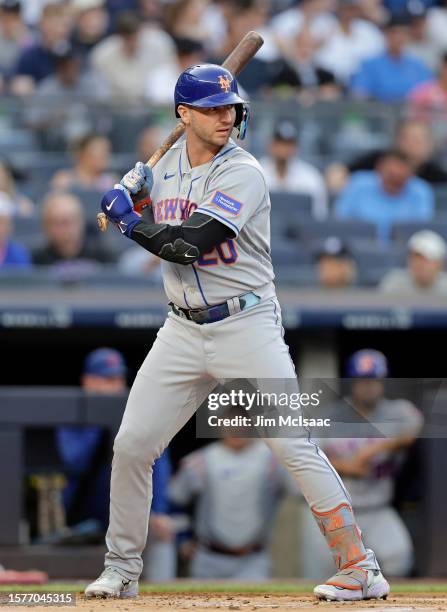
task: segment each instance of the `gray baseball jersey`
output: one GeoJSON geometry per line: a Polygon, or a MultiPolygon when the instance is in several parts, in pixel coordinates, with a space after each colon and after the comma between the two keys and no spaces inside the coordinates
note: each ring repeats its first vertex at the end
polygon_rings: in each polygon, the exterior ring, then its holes
{"type": "Polygon", "coordinates": [[[272,517],[280,497],[286,487],[286,472],[263,442],[255,441],[240,451],[235,451],[220,442],[213,443],[204,448],[189,455],[183,460],[181,468],[170,483],[169,495],[176,504],[188,504],[196,497],[197,503],[195,522],[195,531],[200,540],[219,544],[229,548],[236,548],[254,544],[263,544],[268,537],[272,528],[272,517]]]}
{"type": "Polygon", "coordinates": [[[182,307],[189,308],[205,308],[249,291],[271,286],[270,294],[274,295],[273,281],[274,277],[270,254],[270,199],[262,169],[253,156],[230,140],[210,162],[191,169],[186,149],[186,141],[183,139],[172,147],[154,168],[154,184],[151,194],[155,222],[177,225],[188,218],[195,210],[215,218],[230,228],[235,235],[211,251],[202,255],[198,261],[188,266],[162,261],[164,285],[169,300],[182,307]]]}
{"type": "MultiPolygon", "coordinates": [[[[358,478],[344,477],[344,482],[351,496],[354,509],[371,508],[382,506],[391,503],[393,492],[393,479],[396,467],[404,454],[386,452],[375,457],[370,472],[366,477],[358,478]]],[[[403,399],[391,400],[385,398],[379,401],[375,409],[368,415],[369,419],[379,431],[389,438],[400,437],[411,431],[418,432],[423,425],[423,416],[411,402],[403,399]]],[[[378,442],[381,438],[340,438],[336,439],[320,439],[319,444],[330,458],[348,458],[367,446],[378,442]]]]}

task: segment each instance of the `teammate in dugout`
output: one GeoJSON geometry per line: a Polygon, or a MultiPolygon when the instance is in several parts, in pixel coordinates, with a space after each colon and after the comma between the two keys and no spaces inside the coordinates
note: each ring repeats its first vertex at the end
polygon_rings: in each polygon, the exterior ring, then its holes
{"type": "MultiPolygon", "coordinates": [[[[123,234],[162,259],[164,283],[171,310],[133,384],[118,435],[115,440],[111,482],[110,523],[106,538],[107,549],[104,573],[85,589],[86,596],[136,596],[142,567],[141,555],[146,542],[151,494],[152,464],[176,433],[188,421],[219,380],[240,378],[281,379],[297,386],[296,373],[283,337],[280,308],[275,291],[269,240],[270,198],[260,164],[230,138],[234,127],[243,138],[248,118],[248,105],[239,95],[234,75],[218,65],[206,64],[190,67],[180,75],[175,90],[175,113],[184,122],[186,137],[172,147],[152,171],[140,161],[102,201],[101,209],[123,234]],[[151,197],[153,218],[135,213],[130,194],[136,194],[146,187],[151,197]]],[[[295,477],[335,558],[336,574],[313,591],[319,599],[352,600],[386,597],[390,590],[372,550],[366,549],[355,521],[350,498],[337,473],[304,428],[296,438],[269,438],[264,441],[295,477]]]]}

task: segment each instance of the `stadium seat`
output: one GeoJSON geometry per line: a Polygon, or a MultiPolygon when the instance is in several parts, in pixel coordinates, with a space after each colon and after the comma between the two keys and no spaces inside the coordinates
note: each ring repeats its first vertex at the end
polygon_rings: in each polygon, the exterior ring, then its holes
{"type": "Polygon", "coordinates": [[[297,233],[297,226],[302,219],[308,220],[312,220],[312,197],[307,194],[299,194],[287,192],[276,192],[274,191],[270,193],[271,203],[271,212],[270,219],[272,236],[283,236],[295,237],[297,233]]]}
{"type": "Polygon", "coordinates": [[[97,227],[97,214],[100,209],[100,204],[103,193],[102,191],[71,187],[69,191],[71,193],[79,198],[82,204],[87,225],[97,227]]]}
{"type": "Polygon", "coordinates": [[[395,224],[392,230],[392,237],[394,242],[406,244],[413,234],[424,229],[429,229],[441,235],[447,241],[447,217],[442,216],[431,222],[410,222],[395,224]]]}
{"type": "Polygon", "coordinates": [[[290,265],[284,264],[275,266],[275,277],[278,284],[284,284],[300,287],[315,287],[318,283],[315,271],[315,267],[312,265],[290,265]]]}
{"type": "Polygon", "coordinates": [[[346,241],[354,237],[373,240],[377,237],[376,227],[374,224],[361,221],[349,220],[340,220],[332,219],[324,221],[307,221],[301,219],[298,226],[298,237],[305,241],[313,241],[317,239],[323,239],[330,236],[338,236],[341,240],[346,241]]]}
{"type": "Polygon", "coordinates": [[[447,184],[441,184],[433,186],[435,197],[435,205],[437,213],[447,213],[447,184]]]}
{"type": "Polygon", "coordinates": [[[42,238],[42,231],[40,217],[15,217],[13,223],[13,238],[31,250],[39,244],[42,238]]]}
{"type": "Polygon", "coordinates": [[[300,245],[298,246],[296,242],[288,240],[273,239],[272,244],[272,260],[274,265],[303,265],[311,262],[311,257],[307,245],[300,245]]]}

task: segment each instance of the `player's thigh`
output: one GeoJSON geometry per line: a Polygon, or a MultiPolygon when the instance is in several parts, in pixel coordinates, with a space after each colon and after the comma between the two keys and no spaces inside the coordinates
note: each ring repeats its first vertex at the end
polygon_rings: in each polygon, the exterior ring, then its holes
{"type": "Polygon", "coordinates": [[[114,445],[124,451],[138,453],[140,448],[147,449],[148,454],[158,456],[173,437],[194,413],[215,385],[214,381],[204,375],[203,358],[200,349],[200,336],[183,327],[182,323],[169,318],[159,333],[155,342],[137,374],[131,389],[120,429],[114,445]]]}
{"type": "Polygon", "coordinates": [[[210,343],[213,348],[213,352],[207,363],[213,375],[219,378],[235,378],[246,377],[250,378],[293,379],[297,376],[289,352],[288,347],[284,341],[281,315],[279,305],[276,299],[269,299],[253,308],[211,325],[210,330],[210,343]]]}
{"type": "Polygon", "coordinates": [[[404,523],[396,511],[390,507],[385,507],[377,510],[366,512],[356,512],[357,519],[363,535],[366,546],[373,549],[385,573],[396,576],[404,576],[408,574],[411,569],[413,554],[413,547],[410,535],[404,523]]]}

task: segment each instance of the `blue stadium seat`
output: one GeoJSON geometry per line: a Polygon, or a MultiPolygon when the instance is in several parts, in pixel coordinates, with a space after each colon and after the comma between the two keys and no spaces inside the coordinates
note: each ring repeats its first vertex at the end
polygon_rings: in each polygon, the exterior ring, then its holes
{"type": "Polygon", "coordinates": [[[274,191],[270,193],[271,203],[271,213],[270,217],[271,231],[271,236],[287,236],[291,237],[296,236],[298,226],[301,220],[312,220],[312,197],[307,194],[299,194],[287,192],[276,192],[274,191]]]}
{"type": "Polygon", "coordinates": [[[311,263],[311,255],[307,245],[297,245],[296,241],[273,239],[272,244],[272,259],[274,266],[281,265],[303,265],[311,263]]]}
{"type": "Polygon", "coordinates": [[[13,223],[13,238],[31,250],[39,244],[42,238],[41,220],[37,217],[15,217],[13,223]]]}
{"type": "Polygon", "coordinates": [[[284,264],[275,266],[275,271],[276,283],[281,284],[302,287],[316,287],[318,283],[314,265],[288,265],[284,264]]]}
{"type": "Polygon", "coordinates": [[[437,185],[434,185],[433,188],[435,196],[435,205],[437,213],[447,213],[447,184],[441,184],[437,185]]]}
{"type": "Polygon", "coordinates": [[[406,244],[412,235],[420,230],[427,229],[431,230],[441,235],[447,241],[447,218],[444,216],[440,216],[430,222],[410,222],[395,224],[392,230],[392,237],[395,242],[406,244]]]}
{"type": "Polygon", "coordinates": [[[345,241],[355,237],[374,240],[377,236],[376,227],[374,224],[361,221],[349,220],[341,220],[332,219],[324,221],[311,221],[301,220],[298,227],[298,237],[305,241],[312,241],[318,239],[323,239],[330,236],[336,236],[345,241]]]}
{"type": "Polygon", "coordinates": [[[79,198],[82,204],[87,224],[97,227],[97,214],[100,210],[100,203],[103,195],[103,191],[72,187],[68,191],[79,198]]]}

